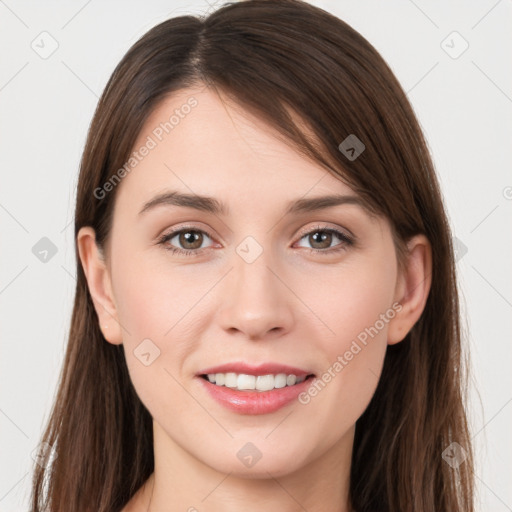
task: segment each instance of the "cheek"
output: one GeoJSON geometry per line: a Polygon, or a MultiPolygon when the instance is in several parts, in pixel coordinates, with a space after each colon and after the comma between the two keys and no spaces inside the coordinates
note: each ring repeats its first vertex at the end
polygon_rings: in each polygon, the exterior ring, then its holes
{"type": "Polygon", "coordinates": [[[113,281],[116,285],[114,291],[117,313],[122,329],[123,344],[128,368],[134,384],[140,397],[147,406],[152,399],[151,383],[159,383],[159,387],[172,385],[172,379],[167,371],[179,378],[179,373],[188,351],[193,350],[193,344],[184,332],[187,328],[193,315],[200,311],[202,307],[193,307],[208,288],[208,283],[199,280],[199,276],[187,275],[181,272],[175,272],[171,280],[169,270],[151,262],[149,258],[144,259],[135,257],[131,260],[119,258],[114,267],[113,281]]]}
{"type": "Polygon", "coordinates": [[[123,334],[123,342],[130,344],[140,343],[141,338],[151,338],[163,348],[166,342],[171,338],[189,321],[192,310],[211,285],[200,272],[192,272],[192,266],[182,268],[172,272],[166,264],[165,258],[155,258],[142,253],[130,259],[119,259],[115,266],[116,272],[113,276],[116,286],[114,293],[116,297],[116,306],[120,321],[126,325],[126,330],[123,334]]]}
{"type": "Polygon", "coordinates": [[[131,345],[141,342],[141,338],[161,339],[163,335],[171,326],[174,311],[177,305],[177,297],[159,277],[157,273],[143,266],[139,266],[135,269],[126,264],[118,266],[117,288],[115,292],[117,302],[116,306],[120,322],[125,328],[123,335],[123,343],[131,345]]]}
{"type": "MultiPolygon", "coordinates": [[[[350,428],[365,410],[377,386],[387,346],[387,333],[389,321],[394,317],[396,312],[392,305],[396,280],[396,269],[392,258],[364,262],[337,276],[331,275],[321,290],[317,288],[309,294],[312,309],[321,312],[321,319],[330,328],[326,335],[317,337],[317,349],[324,357],[323,371],[312,384],[300,401],[306,408],[311,408],[311,415],[321,421],[337,425],[336,432],[340,432],[350,428]]],[[[326,438],[323,442],[328,443],[330,439],[326,438]]]]}
{"type": "Polygon", "coordinates": [[[359,259],[351,266],[332,270],[328,275],[304,276],[303,281],[304,285],[303,294],[308,297],[308,304],[328,328],[325,332],[326,336],[319,336],[318,340],[321,345],[321,352],[329,355],[331,361],[350,348],[351,342],[359,337],[360,341],[364,342],[365,335],[370,329],[373,335],[370,339],[381,340],[386,338],[389,315],[382,322],[382,317],[392,307],[397,275],[396,266],[392,254],[387,258],[368,257],[359,259]]]}
{"type": "Polygon", "coordinates": [[[177,382],[185,382],[190,376],[190,356],[200,349],[201,334],[207,330],[215,311],[215,295],[210,292],[223,273],[213,268],[199,270],[193,265],[186,265],[173,269],[162,255],[155,252],[151,255],[135,255],[131,258],[118,258],[114,266],[113,281],[115,285],[116,308],[120,322],[124,328],[122,333],[124,350],[128,369],[137,394],[152,414],[165,410],[176,411],[190,403],[190,399],[177,382]]]}

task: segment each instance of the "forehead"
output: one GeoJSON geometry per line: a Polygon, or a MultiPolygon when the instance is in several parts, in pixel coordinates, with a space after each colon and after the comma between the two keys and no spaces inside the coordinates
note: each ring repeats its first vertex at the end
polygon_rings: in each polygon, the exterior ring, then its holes
{"type": "Polygon", "coordinates": [[[218,93],[206,87],[198,86],[177,91],[162,101],[147,119],[133,147],[132,160],[133,168],[123,179],[118,194],[125,197],[133,205],[138,205],[151,196],[168,188],[194,194],[216,195],[231,203],[238,201],[248,207],[251,200],[260,210],[265,201],[292,199],[312,193],[350,193],[350,188],[319,164],[308,159],[286,142],[277,130],[218,93]]]}

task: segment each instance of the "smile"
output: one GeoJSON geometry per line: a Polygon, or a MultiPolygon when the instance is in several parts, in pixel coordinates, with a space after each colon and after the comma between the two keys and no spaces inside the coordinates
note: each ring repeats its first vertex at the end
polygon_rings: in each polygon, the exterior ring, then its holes
{"type": "Polygon", "coordinates": [[[283,373],[262,375],[258,376],[240,373],[240,374],[231,372],[227,373],[212,373],[201,376],[206,379],[211,383],[217,386],[223,386],[241,391],[257,391],[261,392],[270,391],[274,389],[280,389],[289,386],[293,386],[306,380],[307,376],[298,376],[294,374],[288,374],[283,373]]]}
{"type": "Polygon", "coordinates": [[[205,368],[196,375],[201,386],[208,397],[218,404],[237,414],[259,415],[272,413],[297,400],[298,395],[309,387],[315,375],[304,369],[278,363],[261,363],[256,366],[239,361],[205,368]]]}

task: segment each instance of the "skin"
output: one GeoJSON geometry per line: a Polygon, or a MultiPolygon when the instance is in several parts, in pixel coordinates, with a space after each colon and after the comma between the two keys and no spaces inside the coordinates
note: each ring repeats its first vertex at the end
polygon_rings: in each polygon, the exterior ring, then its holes
{"type": "Polygon", "coordinates": [[[153,417],[155,472],[122,511],[129,512],[181,510],[196,511],[349,511],[348,490],[355,422],[365,410],[377,386],[387,345],[400,342],[422,314],[430,286],[431,258],[429,241],[421,234],[408,241],[405,267],[400,271],[389,223],[385,218],[372,216],[359,204],[345,204],[307,213],[284,215],[288,201],[337,193],[356,196],[346,184],[278,138],[275,130],[210,89],[200,86],[177,92],[160,104],[142,129],[134,148],[141,147],[156,127],[193,95],[199,103],[118,185],[111,235],[102,259],[90,227],[81,228],[78,237],[79,253],[106,343],[123,344],[130,375],[138,395],[153,417]],[[303,368],[320,377],[347,351],[358,334],[374,324],[396,302],[401,307],[370,342],[306,405],[295,401],[272,414],[244,415],[228,410],[209,397],[195,374],[206,367],[232,361],[277,362],[303,368]],[[227,204],[230,214],[223,216],[179,206],[159,206],[139,216],[139,212],[154,196],[168,190],[211,196],[227,204]],[[176,236],[166,244],[198,251],[197,256],[175,255],[156,242],[161,235],[185,227],[209,231],[195,247],[176,236]],[[160,356],[146,367],[133,353],[142,340],[149,338],[160,350],[160,356]],[[250,264],[235,251],[247,236],[252,236],[264,252],[250,264]],[[251,469],[243,466],[236,454],[248,441],[255,445],[263,456],[251,469]],[[325,242],[314,241],[318,227],[352,234],[356,243],[348,245],[334,235],[325,242]]]}

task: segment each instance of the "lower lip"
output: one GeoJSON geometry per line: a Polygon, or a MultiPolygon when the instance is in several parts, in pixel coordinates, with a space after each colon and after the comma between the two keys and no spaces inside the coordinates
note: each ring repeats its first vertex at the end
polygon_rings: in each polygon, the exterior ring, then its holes
{"type": "Polygon", "coordinates": [[[222,405],[231,410],[240,414],[254,415],[271,413],[280,409],[296,399],[300,393],[306,390],[311,383],[312,379],[311,377],[298,384],[268,391],[242,391],[222,386],[218,386],[201,377],[198,377],[212,398],[222,405]]]}

